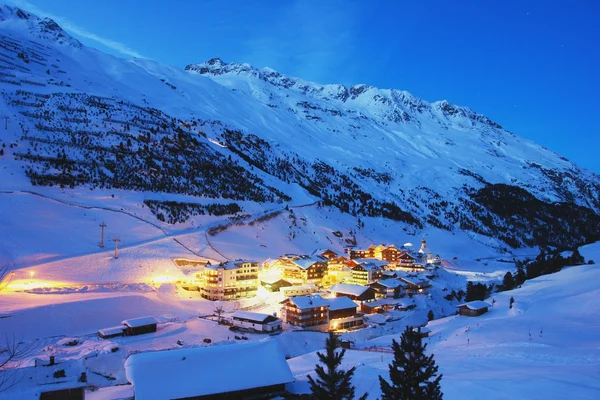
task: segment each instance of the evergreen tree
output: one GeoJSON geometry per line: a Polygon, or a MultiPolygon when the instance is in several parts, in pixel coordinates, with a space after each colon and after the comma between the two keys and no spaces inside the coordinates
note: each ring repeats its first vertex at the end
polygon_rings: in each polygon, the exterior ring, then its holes
{"type": "Polygon", "coordinates": [[[428,321],[432,321],[434,318],[434,314],[432,310],[429,310],[428,314],[427,315],[428,321]]]}
{"type": "Polygon", "coordinates": [[[524,283],[527,277],[526,274],[525,270],[524,265],[517,265],[517,272],[515,277],[514,278],[515,282],[515,286],[518,286],[524,283]]]}
{"type": "Polygon", "coordinates": [[[511,272],[507,272],[504,277],[503,279],[503,283],[502,285],[504,290],[509,290],[513,289],[515,285],[515,281],[511,272]]]}
{"type": "Polygon", "coordinates": [[[514,301],[515,301],[513,297],[511,296],[510,300],[509,301],[509,309],[512,309],[514,301]]]}
{"type": "MultiPolygon", "coordinates": [[[[345,353],[345,348],[338,352],[335,351],[339,346],[339,341],[331,331],[326,341],[325,355],[317,351],[318,360],[324,365],[317,364],[315,370],[317,377],[315,381],[311,375],[308,375],[312,396],[312,398],[322,400],[340,399],[349,400],[354,400],[355,389],[351,384],[351,380],[356,368],[354,367],[347,371],[339,369],[342,359],[345,353]]],[[[366,392],[359,400],[366,400],[366,392]]]]}
{"type": "Polygon", "coordinates": [[[422,344],[419,333],[407,326],[401,337],[400,343],[393,340],[392,346],[394,353],[394,359],[389,368],[390,384],[383,377],[379,377],[382,394],[382,400],[441,400],[443,395],[440,385],[442,374],[437,375],[438,369],[432,355],[426,357],[425,352],[427,345],[422,344]]]}
{"type": "Polygon", "coordinates": [[[569,259],[571,265],[581,265],[585,263],[585,259],[584,258],[580,253],[578,249],[579,248],[576,248],[569,259]]]}

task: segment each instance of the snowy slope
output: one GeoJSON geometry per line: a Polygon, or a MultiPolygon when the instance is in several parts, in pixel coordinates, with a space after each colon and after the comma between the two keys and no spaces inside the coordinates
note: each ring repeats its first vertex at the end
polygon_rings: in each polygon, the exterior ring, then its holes
{"type": "MultiPolygon", "coordinates": [[[[417,241],[423,236],[439,238],[447,251],[455,245],[476,246],[473,258],[492,257],[513,247],[549,244],[567,248],[594,239],[599,225],[598,177],[532,142],[512,134],[484,116],[446,102],[429,103],[406,92],[365,86],[322,85],[279,74],[275,71],[214,59],[182,70],[147,60],[123,60],[83,46],[53,23],[9,6],[0,6],[0,105],[9,117],[7,131],[0,141],[3,149],[0,189],[9,192],[30,191],[73,204],[127,212],[148,225],[148,233],[136,228],[137,220],[110,235],[128,235],[128,245],[161,238],[163,234],[176,235],[236,218],[318,202],[333,206],[308,210],[295,226],[289,220],[267,227],[261,224],[234,226],[215,237],[228,256],[277,256],[264,248],[276,238],[285,238],[277,248],[296,248],[308,253],[315,245],[342,248],[350,243],[336,240],[331,232],[341,230],[358,243],[417,241]],[[239,203],[242,212],[216,217],[192,215],[174,226],[161,221],[145,207],[144,200],[185,202],[205,205],[239,203]],[[552,206],[553,201],[566,201],[564,206],[552,206]],[[491,254],[480,245],[493,247],[491,254]]],[[[51,248],[39,247],[40,263],[66,257],[63,245],[73,256],[91,253],[97,234],[83,238],[84,232],[66,235],[68,220],[52,242],[49,231],[35,239],[51,248]]],[[[28,231],[27,225],[17,228],[18,214],[9,218],[14,234],[4,238],[0,255],[13,264],[32,265],[22,248],[27,244],[19,230],[28,231]]],[[[194,253],[223,259],[199,234],[181,238],[194,253]]],[[[49,223],[30,223],[31,228],[49,230],[49,223]]],[[[65,211],[74,222],[82,211],[65,211]]],[[[50,207],[39,202],[35,210],[50,207]]],[[[64,213],[54,208],[45,214],[64,213]]]]}
{"type": "MultiPolygon", "coordinates": [[[[430,322],[428,326],[432,332],[427,342],[429,351],[434,354],[436,362],[444,376],[441,383],[445,399],[481,398],[498,399],[516,398],[537,399],[558,399],[562,398],[595,399],[600,389],[600,379],[597,372],[600,368],[600,324],[596,303],[600,290],[597,283],[600,278],[600,269],[594,265],[568,268],[558,273],[541,277],[525,283],[522,288],[493,295],[496,302],[489,312],[480,317],[453,316],[430,322]],[[508,305],[511,295],[516,300],[511,311],[508,305]]],[[[377,375],[388,377],[388,365],[393,357],[389,354],[349,350],[344,360],[342,368],[357,367],[353,382],[357,387],[357,393],[368,392],[371,400],[381,395],[377,375]]],[[[308,388],[307,374],[313,372],[317,359],[315,352],[289,360],[297,381],[292,389],[296,392],[306,392],[308,388]]],[[[397,334],[358,344],[362,346],[390,346],[392,339],[399,339],[397,334]]]]}

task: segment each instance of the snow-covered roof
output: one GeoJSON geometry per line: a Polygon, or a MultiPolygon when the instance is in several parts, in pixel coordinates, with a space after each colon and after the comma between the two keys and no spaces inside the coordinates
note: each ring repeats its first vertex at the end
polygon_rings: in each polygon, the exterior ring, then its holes
{"type": "Polygon", "coordinates": [[[298,308],[303,309],[319,307],[324,307],[329,305],[329,303],[319,295],[312,295],[308,296],[299,296],[291,297],[289,300],[295,304],[298,308]]]}
{"type": "Polygon", "coordinates": [[[147,316],[145,317],[135,318],[122,321],[122,325],[123,324],[131,328],[133,328],[140,327],[145,325],[156,324],[157,322],[156,318],[152,316],[147,316]]]}
{"type": "Polygon", "coordinates": [[[370,287],[356,284],[351,284],[337,283],[332,286],[327,290],[330,292],[335,293],[350,294],[355,296],[359,296],[363,294],[370,287]]]}
{"type": "Polygon", "coordinates": [[[271,284],[281,281],[287,282],[288,281],[279,276],[273,276],[267,277],[269,276],[264,276],[259,280],[264,283],[271,284]]]}
{"type": "Polygon", "coordinates": [[[377,283],[389,288],[406,287],[407,285],[406,283],[398,279],[391,278],[389,279],[382,279],[377,281],[377,283]]]}
{"type": "Polygon", "coordinates": [[[222,263],[217,265],[218,264],[212,265],[208,265],[204,268],[214,269],[213,270],[220,268],[223,268],[227,270],[231,270],[240,268],[240,265],[244,263],[257,263],[256,261],[252,260],[247,260],[237,259],[239,260],[227,261],[222,263]]]}
{"type": "Polygon", "coordinates": [[[276,318],[272,316],[273,315],[244,311],[236,311],[236,312],[232,314],[232,318],[242,319],[246,320],[253,321],[260,323],[264,323],[267,319],[276,318]]]}
{"type": "Polygon", "coordinates": [[[483,301],[478,300],[465,303],[461,304],[456,307],[460,307],[465,306],[472,310],[478,310],[491,307],[492,306],[488,303],[483,301]]]}
{"type": "Polygon", "coordinates": [[[364,270],[369,271],[377,270],[381,270],[381,267],[378,265],[374,263],[370,262],[366,263],[361,263],[358,265],[353,268],[355,268],[362,267],[364,270]]]}
{"type": "Polygon", "coordinates": [[[358,306],[355,302],[348,297],[344,296],[339,297],[324,299],[325,301],[329,303],[329,311],[333,311],[351,308],[357,308],[358,306]]]}
{"type": "Polygon", "coordinates": [[[379,267],[381,267],[389,265],[389,262],[385,260],[374,259],[370,258],[360,258],[358,259],[354,259],[353,261],[357,263],[364,265],[362,266],[369,264],[375,265],[379,267]]]}
{"type": "Polygon", "coordinates": [[[122,334],[125,329],[125,326],[121,325],[120,326],[116,326],[102,329],[99,330],[98,333],[103,336],[108,336],[122,334]]]}
{"type": "Polygon", "coordinates": [[[404,307],[408,306],[400,301],[402,300],[397,299],[387,298],[381,298],[379,299],[374,301],[370,301],[365,303],[364,304],[369,307],[388,306],[393,306],[400,305],[404,307]]]}
{"type": "Polygon", "coordinates": [[[319,263],[323,263],[323,260],[314,258],[305,258],[307,259],[302,259],[294,260],[293,262],[303,269],[307,269],[317,262],[319,263]]]}
{"type": "Polygon", "coordinates": [[[135,398],[150,400],[199,397],[293,382],[294,378],[281,349],[275,339],[251,343],[171,350],[135,354],[126,359],[125,366],[127,379],[134,385],[135,398]]]}

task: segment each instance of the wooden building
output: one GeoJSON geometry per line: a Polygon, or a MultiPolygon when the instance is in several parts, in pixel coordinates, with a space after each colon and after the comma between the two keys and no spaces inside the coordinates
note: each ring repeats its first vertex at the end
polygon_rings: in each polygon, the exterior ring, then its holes
{"type": "Polygon", "coordinates": [[[294,381],[294,377],[279,345],[274,339],[241,344],[190,348],[162,351],[150,351],[132,355],[125,361],[125,372],[127,379],[133,386],[135,399],[216,399],[239,400],[253,398],[274,398],[285,392],[285,385],[294,381]]]}
{"type": "Polygon", "coordinates": [[[404,296],[408,287],[408,284],[398,279],[382,279],[369,285],[369,286],[375,290],[377,298],[398,298],[404,296]]]}
{"type": "Polygon", "coordinates": [[[487,312],[490,305],[483,301],[478,300],[458,305],[458,311],[460,315],[469,316],[478,316],[483,314],[487,312]]]}
{"type": "Polygon", "coordinates": [[[363,313],[357,313],[358,305],[348,297],[343,296],[341,297],[324,299],[329,305],[329,324],[330,330],[345,330],[364,326],[363,313]]]}
{"type": "Polygon", "coordinates": [[[415,278],[403,277],[399,277],[399,279],[407,284],[406,293],[410,295],[417,294],[428,294],[431,284],[428,280],[424,280],[415,278]]]}
{"type": "Polygon", "coordinates": [[[328,289],[328,292],[333,294],[338,297],[342,296],[346,296],[353,300],[358,301],[363,301],[370,300],[375,298],[375,290],[369,286],[365,286],[354,284],[347,284],[339,283],[332,286],[328,289]]]}
{"type": "Polygon", "coordinates": [[[381,250],[381,259],[393,264],[397,264],[399,261],[400,256],[403,252],[392,245],[391,245],[381,250]]]}
{"type": "Polygon", "coordinates": [[[291,287],[292,285],[293,284],[283,279],[277,278],[274,279],[265,279],[261,280],[261,286],[263,286],[267,291],[272,292],[279,292],[281,288],[287,287],[291,287]]]}
{"type": "Polygon", "coordinates": [[[299,258],[293,260],[289,263],[285,264],[283,268],[283,278],[289,282],[303,284],[309,283],[317,285],[320,285],[323,278],[326,272],[326,263],[325,261],[312,258],[299,258]]]}
{"type": "Polygon", "coordinates": [[[153,316],[143,317],[130,319],[122,321],[122,323],[124,326],[124,334],[128,336],[143,334],[147,333],[156,332],[157,328],[157,321],[153,316]]]}
{"type": "Polygon", "coordinates": [[[309,296],[298,296],[287,299],[282,302],[283,306],[281,313],[283,321],[291,325],[307,328],[308,327],[319,327],[320,330],[327,330],[329,326],[329,303],[319,295],[313,295],[309,296]]]}

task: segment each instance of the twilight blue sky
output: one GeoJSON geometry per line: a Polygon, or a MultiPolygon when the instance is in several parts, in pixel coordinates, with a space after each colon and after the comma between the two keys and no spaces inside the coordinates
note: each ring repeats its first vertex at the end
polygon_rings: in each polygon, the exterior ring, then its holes
{"type": "Polygon", "coordinates": [[[533,140],[600,174],[600,129],[598,125],[600,114],[600,1],[596,0],[521,0],[486,1],[474,0],[381,1],[373,0],[235,0],[101,0],[5,0],[41,16],[49,16],[85,44],[122,57],[142,56],[180,67],[218,57],[227,62],[246,62],[259,67],[268,66],[283,73],[322,83],[369,84],[383,88],[404,89],[428,101],[447,99],[452,103],[467,106],[489,117],[515,133],[533,140]]]}

